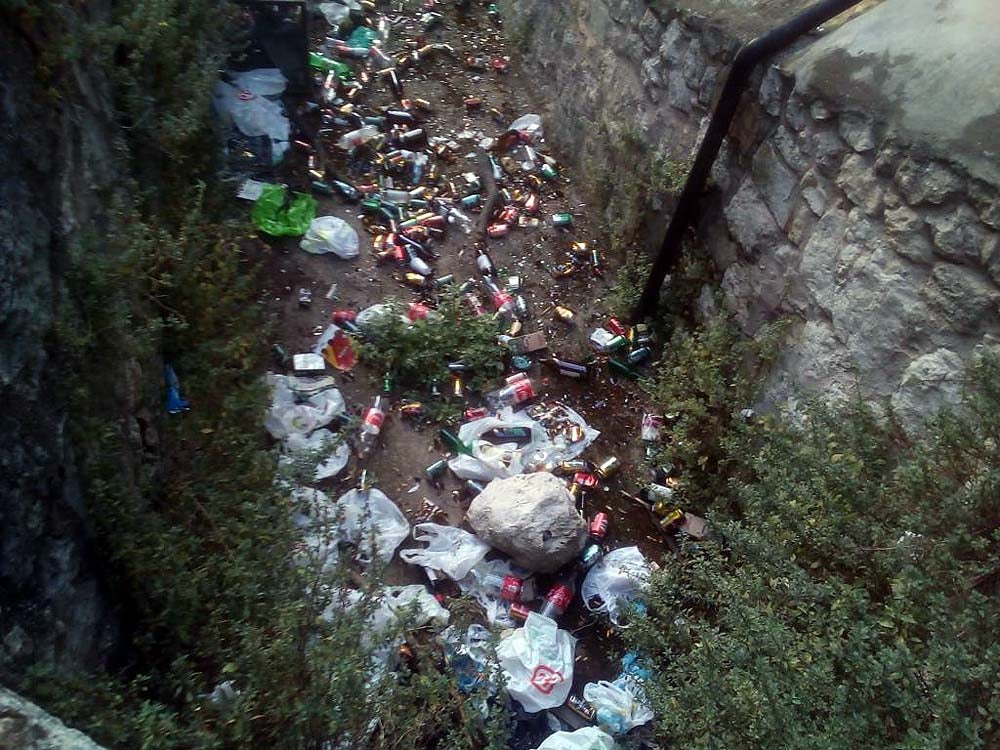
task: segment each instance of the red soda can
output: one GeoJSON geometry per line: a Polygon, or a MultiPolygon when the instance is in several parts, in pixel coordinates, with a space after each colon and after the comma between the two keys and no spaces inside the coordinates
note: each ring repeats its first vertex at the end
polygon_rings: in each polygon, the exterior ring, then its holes
{"type": "Polygon", "coordinates": [[[355,310],[347,309],[342,309],[338,310],[334,310],[331,315],[332,321],[335,323],[352,322],[356,319],[357,313],[355,310]]]}
{"type": "Polygon", "coordinates": [[[509,224],[517,220],[518,214],[517,208],[511,205],[504,208],[497,220],[502,223],[509,224]]]}
{"type": "Polygon", "coordinates": [[[407,313],[409,320],[414,321],[426,319],[431,309],[426,305],[416,302],[412,302],[408,304],[407,313]]]}
{"type": "Polygon", "coordinates": [[[608,319],[606,327],[609,331],[616,335],[625,336],[627,332],[627,328],[616,318],[613,317],[608,319]]]}
{"type": "Polygon", "coordinates": [[[573,483],[580,485],[581,487],[590,488],[596,487],[598,483],[598,478],[596,474],[588,472],[576,472],[573,477],[573,483]]]}
{"type": "Polygon", "coordinates": [[[446,228],[446,218],[440,215],[436,215],[423,219],[419,223],[421,226],[442,229],[446,228]]]}
{"type": "Polygon", "coordinates": [[[489,224],[487,228],[487,233],[490,237],[495,238],[506,236],[509,232],[510,228],[508,224],[500,223],[489,224]]]}
{"type": "Polygon", "coordinates": [[[554,620],[563,614],[569,606],[572,601],[574,593],[570,587],[562,583],[559,583],[551,588],[539,613],[554,620]]]}
{"type": "Polygon", "coordinates": [[[522,586],[522,580],[512,575],[506,575],[503,580],[500,591],[500,595],[503,600],[511,602],[518,602],[522,586]]]}
{"type": "Polygon", "coordinates": [[[497,56],[491,60],[491,66],[494,71],[498,73],[505,73],[509,67],[509,62],[505,58],[497,56]]]}
{"type": "Polygon", "coordinates": [[[596,541],[602,540],[606,535],[608,529],[609,521],[608,517],[606,513],[601,512],[596,514],[590,522],[589,527],[589,536],[596,541]]]}
{"type": "Polygon", "coordinates": [[[524,210],[528,213],[536,213],[541,205],[537,194],[532,193],[529,194],[524,203],[524,210]]]}
{"type": "Polygon", "coordinates": [[[467,409],[463,412],[463,416],[466,421],[470,421],[483,418],[487,416],[489,412],[485,407],[479,407],[477,408],[471,408],[467,409]]]}

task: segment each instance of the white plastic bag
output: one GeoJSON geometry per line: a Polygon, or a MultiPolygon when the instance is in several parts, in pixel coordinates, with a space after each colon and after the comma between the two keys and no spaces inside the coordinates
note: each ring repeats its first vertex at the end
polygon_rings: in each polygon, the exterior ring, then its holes
{"type": "Polygon", "coordinates": [[[428,546],[424,548],[402,550],[399,556],[404,562],[425,567],[441,572],[455,580],[463,579],[475,565],[482,560],[491,547],[474,535],[460,528],[432,523],[422,523],[413,527],[413,537],[416,541],[427,542],[428,546]]]}
{"type": "Polygon", "coordinates": [[[359,238],[355,229],[342,219],[334,216],[321,216],[313,219],[307,232],[300,243],[300,248],[312,254],[323,254],[332,253],[343,259],[352,259],[359,256],[359,238]]]}
{"type": "Polygon", "coordinates": [[[461,454],[448,462],[450,470],[460,478],[483,481],[514,476],[524,472],[529,458],[547,444],[548,440],[544,430],[538,423],[523,415],[505,412],[501,417],[487,417],[465,423],[459,428],[458,438],[471,448],[471,455],[461,454]],[[497,445],[480,438],[493,428],[526,427],[530,430],[530,441],[520,446],[513,442],[497,445]]]}
{"type": "Polygon", "coordinates": [[[583,691],[584,698],[593,705],[597,712],[596,720],[603,730],[613,735],[625,734],[633,728],[649,722],[654,716],[652,709],[646,704],[644,692],[638,682],[627,677],[622,677],[613,682],[603,681],[586,684],[583,691]]]}
{"type": "Polygon", "coordinates": [[[304,532],[303,545],[322,565],[329,567],[337,562],[339,543],[348,542],[357,547],[357,560],[363,564],[370,564],[376,557],[385,563],[391,560],[396,549],[410,533],[410,523],[396,505],[378,489],[352,489],[333,502],[322,492],[301,487],[291,493],[298,510],[292,518],[304,532]]]}
{"type": "Polygon", "coordinates": [[[334,381],[327,379],[290,378],[268,372],[267,381],[272,390],[272,404],[265,418],[264,426],[275,439],[284,440],[294,434],[305,436],[327,424],[344,411],[346,405],[342,396],[338,389],[330,387],[320,389],[325,383],[334,381]]]}
{"type": "Polygon", "coordinates": [[[342,528],[346,540],[358,546],[358,561],[367,564],[377,558],[386,563],[391,560],[396,549],[410,533],[410,524],[398,507],[380,490],[372,488],[367,490],[353,489],[341,496],[337,502],[338,508],[343,514],[342,528]]]}
{"type": "MultiPolygon", "coordinates": [[[[346,4],[338,2],[319,3],[318,9],[330,25],[335,28],[339,27],[341,23],[349,17],[351,8],[346,4]]],[[[353,8],[356,4],[351,0],[347,1],[353,8]]]]}
{"type": "MultiPolygon", "coordinates": [[[[281,462],[287,465],[292,464],[304,454],[321,451],[328,442],[336,440],[336,436],[327,429],[318,429],[307,437],[297,434],[289,435],[284,444],[286,455],[282,456],[281,462]]],[[[314,475],[314,481],[320,481],[335,476],[347,466],[350,454],[350,449],[346,441],[342,440],[334,445],[328,456],[319,458],[316,464],[314,475]]]]}
{"type": "Polygon", "coordinates": [[[505,677],[509,694],[522,705],[527,712],[532,713],[562,705],[567,698],[572,686],[575,647],[576,639],[565,631],[559,629],[555,621],[532,611],[527,617],[524,626],[500,642],[496,650],[499,663],[505,677]]]}
{"type": "Polygon", "coordinates": [[[516,131],[527,134],[531,137],[531,142],[537,142],[545,137],[541,117],[537,114],[524,114],[512,122],[507,130],[516,131]]]}
{"type": "Polygon", "coordinates": [[[233,85],[239,89],[248,91],[259,96],[277,96],[284,92],[287,84],[286,78],[278,68],[262,68],[231,74],[233,85]]]}
{"type": "Polygon", "coordinates": [[[412,609],[414,613],[413,627],[422,627],[432,622],[443,627],[448,624],[450,614],[423,585],[387,586],[377,608],[373,613],[370,621],[373,631],[382,632],[407,611],[412,609]]]}
{"type": "Polygon", "coordinates": [[[563,731],[556,732],[545,739],[535,750],[613,750],[616,746],[613,738],[601,730],[594,727],[584,727],[571,732],[563,731]]]}
{"type": "Polygon", "coordinates": [[[649,565],[637,547],[633,546],[614,550],[606,554],[588,573],[581,587],[581,593],[584,603],[588,610],[598,613],[606,612],[614,625],[620,625],[619,616],[623,604],[627,604],[635,600],[648,583],[650,572],[649,565]]]}
{"type": "Polygon", "coordinates": [[[272,142],[272,154],[276,162],[280,160],[288,146],[290,130],[290,124],[282,109],[282,105],[248,89],[242,89],[223,81],[218,81],[214,91],[214,106],[219,114],[247,136],[268,136],[272,142]]]}

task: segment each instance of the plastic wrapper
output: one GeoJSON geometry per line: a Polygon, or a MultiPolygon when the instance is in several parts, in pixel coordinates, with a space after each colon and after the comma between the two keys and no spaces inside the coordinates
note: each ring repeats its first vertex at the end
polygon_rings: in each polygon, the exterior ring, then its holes
{"type": "Polygon", "coordinates": [[[268,373],[268,383],[272,389],[272,404],[265,418],[265,427],[274,439],[285,440],[291,435],[307,436],[314,431],[326,425],[345,410],[345,402],[339,390],[335,388],[328,388],[314,391],[304,398],[302,392],[293,390],[293,385],[308,389],[313,379],[295,379],[268,373]]]}
{"type": "MultiPolygon", "coordinates": [[[[265,96],[250,89],[219,81],[214,88],[214,106],[217,112],[225,121],[230,123],[246,136],[266,136],[272,142],[272,153],[275,163],[279,162],[287,149],[290,135],[290,124],[280,102],[272,101],[265,96]]],[[[247,76],[255,71],[241,75],[247,76]]]]}
{"type": "Polygon", "coordinates": [[[533,612],[528,615],[523,627],[514,631],[497,646],[496,653],[505,678],[508,692],[529,713],[561,706],[568,696],[572,686],[576,639],[567,632],[559,629],[555,621],[533,612]]]}
{"type": "Polygon", "coordinates": [[[474,535],[460,528],[432,523],[422,523],[413,528],[413,537],[416,541],[427,542],[427,547],[400,551],[400,557],[404,562],[438,571],[455,580],[463,579],[474,566],[482,560],[490,549],[489,545],[474,535]]]}

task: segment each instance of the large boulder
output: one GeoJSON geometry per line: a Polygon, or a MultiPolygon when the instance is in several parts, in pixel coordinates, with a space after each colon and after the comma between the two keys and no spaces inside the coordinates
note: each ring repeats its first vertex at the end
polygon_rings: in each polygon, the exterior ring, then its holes
{"type": "Polygon", "coordinates": [[[572,497],[561,480],[546,471],[491,481],[482,493],[473,500],[468,512],[468,521],[481,539],[511,556],[515,563],[531,570],[544,573],[555,572],[580,554],[585,545],[587,536],[587,524],[576,508],[572,497]]]}

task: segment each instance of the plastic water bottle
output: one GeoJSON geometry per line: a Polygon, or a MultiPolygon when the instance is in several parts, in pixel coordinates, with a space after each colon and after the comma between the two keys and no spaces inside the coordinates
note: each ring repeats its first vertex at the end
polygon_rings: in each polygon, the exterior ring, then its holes
{"type": "Polygon", "coordinates": [[[533,385],[529,378],[525,377],[485,396],[487,403],[494,409],[506,406],[514,407],[534,397],[535,393],[533,385]]]}
{"type": "Polygon", "coordinates": [[[361,458],[369,455],[380,434],[385,418],[385,413],[381,406],[382,396],[376,396],[372,407],[365,411],[361,425],[358,441],[358,454],[361,458]]]}

